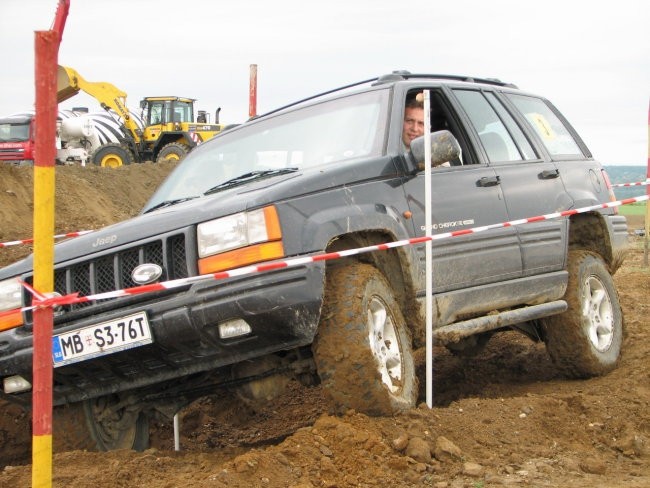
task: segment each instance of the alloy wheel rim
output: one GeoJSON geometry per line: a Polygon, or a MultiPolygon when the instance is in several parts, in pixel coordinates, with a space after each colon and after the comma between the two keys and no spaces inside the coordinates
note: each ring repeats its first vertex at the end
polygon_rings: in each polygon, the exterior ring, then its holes
{"type": "Polygon", "coordinates": [[[389,312],[388,308],[380,298],[375,296],[371,298],[368,307],[368,317],[369,339],[370,347],[373,355],[377,361],[378,371],[381,375],[382,383],[393,393],[397,392],[401,387],[402,371],[402,360],[399,341],[392,316],[389,312]]]}
{"type": "Polygon", "coordinates": [[[612,344],[614,333],[614,321],[612,304],[607,290],[602,282],[598,277],[592,275],[586,278],[583,295],[583,316],[587,318],[588,328],[587,332],[591,343],[598,351],[603,352],[607,350],[612,344]]]}

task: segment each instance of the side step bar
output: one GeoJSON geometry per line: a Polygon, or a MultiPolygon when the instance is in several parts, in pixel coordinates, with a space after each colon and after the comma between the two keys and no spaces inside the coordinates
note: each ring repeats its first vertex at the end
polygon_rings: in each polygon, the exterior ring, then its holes
{"type": "Polygon", "coordinates": [[[554,315],[566,311],[568,306],[565,300],[558,300],[552,302],[505,311],[494,315],[488,315],[443,326],[433,331],[434,338],[440,341],[444,344],[455,343],[463,339],[472,335],[513,325],[532,320],[554,315]]]}

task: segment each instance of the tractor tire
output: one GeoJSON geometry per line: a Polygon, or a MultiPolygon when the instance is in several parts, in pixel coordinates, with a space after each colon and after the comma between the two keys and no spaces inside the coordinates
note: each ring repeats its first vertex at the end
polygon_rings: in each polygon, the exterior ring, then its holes
{"type": "Polygon", "coordinates": [[[565,375],[575,378],[586,378],[606,374],[615,368],[619,362],[624,333],[624,321],[618,295],[612,278],[600,256],[588,251],[570,251],[569,256],[569,278],[567,291],[565,297],[569,307],[566,312],[542,320],[545,343],[548,353],[555,364],[565,375]]]}
{"type": "Polygon", "coordinates": [[[59,452],[74,450],[107,451],[124,449],[142,451],[149,447],[149,421],[147,416],[139,410],[126,407],[112,408],[120,402],[115,394],[95,399],[64,406],[54,409],[53,433],[53,443],[54,451],[59,452]]]}
{"type": "Polygon", "coordinates": [[[133,163],[135,159],[133,154],[129,148],[118,143],[108,143],[101,146],[92,153],[91,160],[93,164],[103,167],[115,168],[133,163]]]}
{"type": "Polygon", "coordinates": [[[156,163],[168,161],[179,161],[185,157],[189,152],[191,148],[187,145],[182,143],[175,142],[169,143],[163,146],[156,157],[156,163]]]}
{"type": "Polygon", "coordinates": [[[411,408],[416,404],[418,387],[409,332],[393,292],[385,277],[374,267],[366,264],[356,263],[347,266],[330,268],[327,273],[325,300],[317,335],[312,346],[318,373],[324,390],[339,411],[351,409],[370,415],[388,415],[411,408]]]}

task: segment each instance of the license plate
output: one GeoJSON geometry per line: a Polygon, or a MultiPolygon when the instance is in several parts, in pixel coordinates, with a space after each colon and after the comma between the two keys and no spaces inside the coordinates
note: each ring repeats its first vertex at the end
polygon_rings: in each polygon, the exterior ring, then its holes
{"type": "Polygon", "coordinates": [[[153,342],[150,327],[145,312],[140,312],[126,317],[108,321],[71,332],[57,335],[52,337],[53,343],[53,357],[54,367],[57,367],[141,346],[153,342]]]}

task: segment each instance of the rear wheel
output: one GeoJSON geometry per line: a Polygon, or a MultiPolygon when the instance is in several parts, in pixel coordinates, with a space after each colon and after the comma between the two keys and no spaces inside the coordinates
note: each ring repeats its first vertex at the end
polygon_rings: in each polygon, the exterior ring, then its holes
{"type": "Polygon", "coordinates": [[[128,165],[134,162],[134,156],[129,148],[118,143],[109,143],[99,147],[92,155],[91,158],[92,163],[99,166],[104,167],[116,168],[124,165],[128,165]]]}
{"type": "Polygon", "coordinates": [[[149,444],[149,426],[148,417],[136,407],[120,405],[119,398],[115,395],[109,395],[103,397],[57,408],[54,412],[53,439],[55,451],[79,450],[108,451],[123,449],[141,451],[147,449],[149,444]]]}
{"type": "Polygon", "coordinates": [[[190,150],[189,146],[182,143],[175,142],[164,145],[159,152],[156,158],[157,163],[168,161],[178,161],[184,158],[190,150]]]}
{"type": "Polygon", "coordinates": [[[556,365],[568,376],[581,378],[602,375],[612,370],[617,366],[620,356],[624,333],[624,322],[617,292],[612,278],[600,256],[587,251],[571,251],[569,255],[569,281],[565,298],[569,306],[568,310],[562,314],[550,317],[543,320],[546,349],[556,365]]]}
{"type": "Polygon", "coordinates": [[[370,415],[386,415],[413,407],[416,403],[418,390],[410,338],[404,319],[390,286],[382,274],[370,265],[357,263],[342,267],[334,267],[328,271],[324,304],[317,336],[312,346],[319,376],[325,391],[340,409],[351,408],[370,415]]]}

